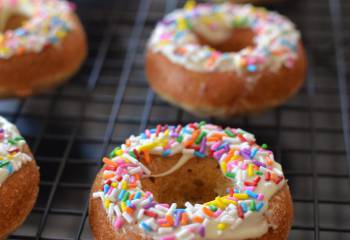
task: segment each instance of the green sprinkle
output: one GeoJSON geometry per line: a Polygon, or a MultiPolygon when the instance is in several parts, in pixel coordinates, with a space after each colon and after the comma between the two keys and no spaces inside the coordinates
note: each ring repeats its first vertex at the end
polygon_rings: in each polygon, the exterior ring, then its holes
{"type": "Polygon", "coordinates": [[[122,200],[124,202],[126,202],[129,198],[130,193],[128,192],[126,192],[122,200]]]}
{"type": "Polygon", "coordinates": [[[265,144],[263,144],[260,146],[264,149],[267,149],[268,147],[268,145],[264,143],[265,144]]]}
{"type": "Polygon", "coordinates": [[[240,28],[244,27],[248,27],[249,26],[249,22],[247,17],[239,17],[235,18],[232,22],[232,26],[235,27],[240,28]]]}
{"type": "Polygon", "coordinates": [[[119,148],[121,147],[116,147],[116,148],[112,150],[109,154],[109,157],[112,158],[116,156],[116,152],[121,149],[119,148]]]}
{"type": "Polygon", "coordinates": [[[136,156],[133,151],[129,151],[129,155],[130,155],[134,158],[136,158],[136,156]]]}
{"type": "Polygon", "coordinates": [[[251,211],[255,211],[256,209],[256,204],[254,200],[252,201],[251,201],[250,205],[250,209],[251,211]]]}
{"type": "Polygon", "coordinates": [[[196,144],[200,144],[202,141],[202,139],[208,134],[204,131],[201,132],[201,133],[197,138],[195,142],[196,144]]]}
{"type": "Polygon", "coordinates": [[[14,138],[14,142],[15,140],[16,142],[24,140],[24,138],[20,136],[18,136],[14,138]]]}
{"type": "Polygon", "coordinates": [[[0,161],[0,168],[1,168],[8,165],[9,164],[11,163],[7,160],[2,160],[4,161],[0,161]]]}
{"type": "Polygon", "coordinates": [[[235,174],[230,172],[228,172],[224,175],[227,177],[233,179],[235,178],[235,174]]]}
{"type": "Polygon", "coordinates": [[[231,133],[233,132],[228,129],[225,129],[224,132],[230,137],[235,137],[237,136],[233,133],[231,133]]]}
{"type": "Polygon", "coordinates": [[[260,171],[256,171],[255,174],[261,176],[264,174],[260,171]]]}
{"type": "Polygon", "coordinates": [[[216,212],[218,208],[214,205],[209,205],[209,207],[212,212],[216,212]]]}
{"type": "Polygon", "coordinates": [[[201,127],[207,124],[206,123],[205,121],[201,121],[199,124],[199,127],[201,127]]]}
{"type": "Polygon", "coordinates": [[[183,136],[181,135],[177,137],[176,141],[180,143],[183,141],[183,136]]]}
{"type": "Polygon", "coordinates": [[[15,145],[16,143],[14,140],[10,139],[9,138],[8,143],[11,145],[15,145]]]}

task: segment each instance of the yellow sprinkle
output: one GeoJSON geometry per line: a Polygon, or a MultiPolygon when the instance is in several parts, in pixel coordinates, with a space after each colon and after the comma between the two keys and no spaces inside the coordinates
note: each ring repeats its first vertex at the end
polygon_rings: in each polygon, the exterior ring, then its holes
{"type": "Polygon", "coordinates": [[[104,205],[106,209],[108,209],[110,205],[110,200],[106,199],[104,202],[104,205]]]}
{"type": "Polygon", "coordinates": [[[119,149],[120,150],[115,151],[115,153],[118,157],[119,156],[123,154],[123,150],[119,149]]]}
{"type": "Polygon", "coordinates": [[[196,1],[194,0],[187,0],[187,1],[184,6],[184,9],[187,10],[192,10],[196,5],[196,1]]]}
{"type": "Polygon", "coordinates": [[[120,204],[122,205],[120,206],[122,211],[125,212],[127,207],[126,204],[126,202],[121,202],[120,204]]]}
{"type": "Polygon", "coordinates": [[[56,37],[60,38],[64,38],[66,36],[66,32],[62,31],[57,31],[56,33],[56,37]]]}
{"type": "Polygon", "coordinates": [[[248,176],[250,176],[250,177],[254,175],[254,168],[253,170],[254,165],[253,164],[249,164],[248,169],[248,176]]]}
{"type": "Polygon", "coordinates": [[[110,185],[114,188],[118,187],[117,186],[117,183],[115,182],[114,182],[110,185]]]}
{"type": "Polygon", "coordinates": [[[248,194],[242,193],[237,193],[232,195],[239,200],[245,200],[249,198],[248,194]]]}
{"type": "Polygon", "coordinates": [[[226,208],[226,204],[222,201],[220,197],[216,197],[215,200],[216,206],[222,209],[226,208]]]}
{"type": "Polygon", "coordinates": [[[227,205],[231,204],[236,205],[237,205],[237,202],[236,201],[225,198],[220,199],[227,205]]]}
{"type": "Polygon", "coordinates": [[[124,180],[121,185],[121,188],[125,190],[127,189],[127,184],[124,180]]]}
{"type": "Polygon", "coordinates": [[[178,30],[181,31],[185,30],[189,27],[188,26],[186,19],[182,18],[179,18],[177,24],[178,30]]]}
{"type": "Polygon", "coordinates": [[[227,171],[227,164],[224,162],[222,162],[221,165],[221,169],[223,173],[226,173],[227,171]]]}
{"type": "Polygon", "coordinates": [[[223,223],[219,223],[217,226],[218,229],[221,230],[225,230],[227,226],[227,224],[223,223]]]}
{"type": "Polygon", "coordinates": [[[158,145],[158,142],[155,141],[153,142],[142,145],[139,149],[140,151],[147,150],[152,150],[154,148],[158,145]]]}

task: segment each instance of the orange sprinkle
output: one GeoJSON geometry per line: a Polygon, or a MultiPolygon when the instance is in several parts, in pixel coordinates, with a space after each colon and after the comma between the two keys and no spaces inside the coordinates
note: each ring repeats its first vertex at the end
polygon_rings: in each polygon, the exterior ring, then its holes
{"type": "Polygon", "coordinates": [[[129,139],[128,138],[125,142],[125,143],[128,148],[131,144],[131,140],[129,139]]]}
{"type": "Polygon", "coordinates": [[[182,226],[183,225],[186,225],[188,222],[188,214],[186,213],[182,213],[180,222],[182,226]]]}
{"type": "Polygon", "coordinates": [[[106,157],[104,157],[103,160],[104,163],[108,165],[115,166],[113,167],[118,167],[118,164],[114,162],[108,158],[106,157]]]}
{"type": "Polygon", "coordinates": [[[133,193],[129,196],[129,200],[133,200],[135,195],[135,193],[133,193]]]}
{"type": "Polygon", "coordinates": [[[216,137],[210,136],[212,137],[207,137],[207,142],[214,142],[219,141],[222,139],[218,137],[216,137]]]}
{"type": "Polygon", "coordinates": [[[132,208],[128,207],[126,207],[125,211],[130,215],[131,215],[135,212],[134,211],[132,208]]]}
{"type": "Polygon", "coordinates": [[[115,175],[115,173],[112,173],[108,174],[104,174],[103,177],[104,179],[108,179],[114,177],[115,175]]]}
{"type": "Polygon", "coordinates": [[[214,213],[209,209],[205,207],[204,206],[203,211],[206,215],[210,217],[214,217],[214,213]]]}
{"type": "Polygon", "coordinates": [[[195,141],[199,135],[200,134],[200,130],[199,129],[195,130],[192,134],[192,135],[190,139],[184,143],[184,146],[187,147],[191,146],[195,141]]]}
{"type": "Polygon", "coordinates": [[[150,155],[148,150],[143,150],[144,158],[145,162],[148,164],[151,162],[150,155]]]}
{"type": "Polygon", "coordinates": [[[272,159],[267,156],[264,158],[267,160],[267,164],[270,165],[274,164],[273,163],[273,161],[271,160],[272,159]]]}
{"type": "Polygon", "coordinates": [[[226,162],[227,164],[228,160],[229,162],[232,157],[234,153],[234,150],[232,149],[231,148],[225,159],[224,160],[225,164],[226,162]]]}
{"type": "Polygon", "coordinates": [[[198,216],[194,216],[192,220],[194,221],[192,222],[202,223],[204,219],[203,218],[198,216]]]}
{"type": "Polygon", "coordinates": [[[173,217],[170,215],[166,215],[166,219],[171,226],[174,224],[173,217]]]}
{"type": "Polygon", "coordinates": [[[135,183],[129,183],[128,186],[129,188],[133,188],[137,187],[137,184],[135,183]]]}

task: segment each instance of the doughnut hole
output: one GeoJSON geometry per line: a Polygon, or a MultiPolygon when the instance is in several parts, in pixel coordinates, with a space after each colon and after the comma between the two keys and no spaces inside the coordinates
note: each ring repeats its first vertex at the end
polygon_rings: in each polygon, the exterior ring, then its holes
{"type": "Polygon", "coordinates": [[[0,24],[0,32],[4,32],[9,30],[13,30],[18,28],[22,26],[29,18],[27,16],[19,14],[14,14],[10,16],[5,20],[5,22],[0,24]]]}
{"type": "Polygon", "coordinates": [[[227,29],[227,32],[225,37],[219,41],[213,41],[209,39],[202,34],[198,32],[194,31],[195,34],[198,40],[200,45],[205,45],[209,46],[214,49],[221,52],[237,52],[247,47],[254,47],[253,39],[254,37],[254,33],[251,29],[247,28],[238,28],[233,30],[231,29],[227,29]]]}
{"type": "MultiPolygon", "coordinates": [[[[208,158],[192,158],[184,165],[179,169],[169,175],[162,177],[149,177],[141,179],[142,186],[144,191],[149,191],[153,193],[155,200],[161,203],[177,203],[178,207],[183,207],[187,201],[193,204],[198,203],[200,204],[214,200],[216,196],[222,196],[226,194],[226,189],[233,183],[224,176],[216,160],[208,158]]],[[[157,174],[162,173],[174,166],[181,156],[180,154],[165,158],[158,156],[152,156],[152,161],[146,166],[151,170],[152,174],[157,174]]]]}

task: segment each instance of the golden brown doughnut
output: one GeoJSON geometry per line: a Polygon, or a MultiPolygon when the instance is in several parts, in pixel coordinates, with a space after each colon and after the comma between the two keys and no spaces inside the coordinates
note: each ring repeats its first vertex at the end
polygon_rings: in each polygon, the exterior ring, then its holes
{"type": "Polygon", "coordinates": [[[185,109],[190,112],[200,115],[222,117],[260,111],[280,104],[296,93],[305,79],[306,67],[305,53],[298,32],[290,21],[281,15],[248,5],[238,5],[227,3],[219,5],[199,5],[190,10],[178,10],[165,17],[157,26],[150,39],[146,54],[146,74],[150,85],[157,94],[166,100],[185,109]],[[226,26],[232,19],[233,29],[226,26]]]}
{"type": "Polygon", "coordinates": [[[90,201],[89,218],[94,236],[97,240],[134,239],[158,239],[162,240],[189,239],[239,239],[274,240],[287,239],[293,217],[293,208],[289,189],[279,165],[274,161],[272,152],[266,149],[265,144],[261,147],[256,144],[254,136],[240,129],[227,128],[224,130],[218,126],[202,123],[192,123],[183,127],[159,126],[155,129],[147,130],[139,136],[131,136],[121,147],[114,150],[109,157],[103,160],[105,164],[97,176],[92,189],[90,201]],[[165,150],[160,146],[169,146],[165,150]],[[183,221],[183,214],[188,215],[183,221]],[[181,213],[181,219],[176,220],[181,213]],[[232,203],[228,199],[235,199],[232,203]]]}
{"type": "Polygon", "coordinates": [[[4,118],[0,117],[1,152],[0,169],[0,239],[3,239],[21,225],[34,206],[38,193],[39,187],[39,172],[36,164],[28,146],[19,134],[15,126],[5,120],[4,118]]]}
{"type": "Polygon", "coordinates": [[[55,0],[25,1],[20,0],[14,5],[8,3],[3,10],[5,14],[0,19],[0,97],[18,96],[23,97],[55,87],[77,72],[86,56],[87,47],[85,33],[81,24],[76,14],[72,11],[72,7],[68,2],[55,0]],[[42,18],[36,11],[46,15],[42,18]],[[22,25],[18,23],[24,20],[24,15],[26,20],[22,25]],[[18,10],[21,15],[18,15],[18,10]]]}

